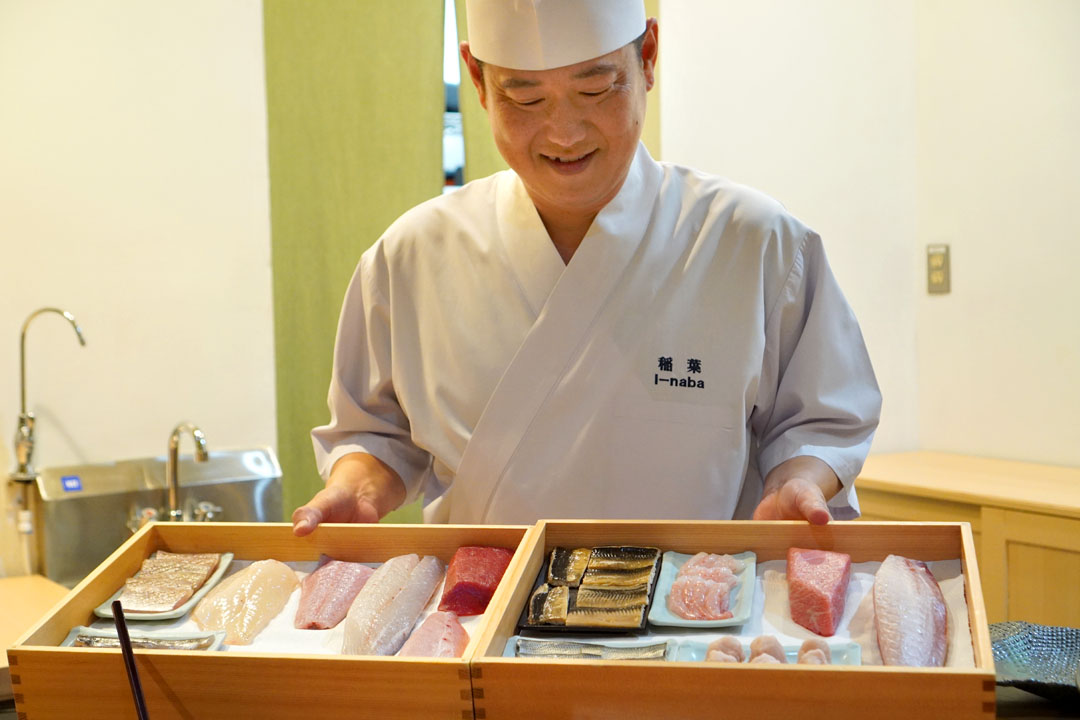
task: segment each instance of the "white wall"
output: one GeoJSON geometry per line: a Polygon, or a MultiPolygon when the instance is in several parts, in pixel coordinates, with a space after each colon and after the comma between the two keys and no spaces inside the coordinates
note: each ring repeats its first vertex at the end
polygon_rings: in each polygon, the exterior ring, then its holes
{"type": "Polygon", "coordinates": [[[860,321],[884,397],[883,419],[874,443],[877,450],[910,449],[918,442],[915,285],[920,266],[912,248],[916,231],[915,12],[912,3],[859,0],[755,0],[670,0],[661,5],[661,143],[663,159],[691,165],[758,188],[775,197],[823,236],[830,262],[860,321]]]}
{"type": "MultiPolygon", "coordinates": [[[[18,410],[18,335],[26,315],[39,306],[54,305],[73,311],[85,331],[87,347],[80,348],[70,327],[58,315],[40,316],[29,329],[27,345],[28,404],[38,417],[36,461],[39,467],[163,454],[173,425],[186,418],[202,426],[211,449],[276,443],[266,122],[261,3],[256,0],[96,0],[0,0],[0,440],[0,476],[14,467],[12,444],[18,410]]],[[[0,497],[0,575],[23,572],[10,514],[10,498],[0,497]]]]}
{"type": "Polygon", "coordinates": [[[1057,464],[1080,465],[1080,212],[1080,3],[1075,0],[919,0],[919,148],[917,249],[934,242],[950,242],[953,266],[951,295],[918,297],[919,318],[920,436],[922,447],[1057,464]]]}

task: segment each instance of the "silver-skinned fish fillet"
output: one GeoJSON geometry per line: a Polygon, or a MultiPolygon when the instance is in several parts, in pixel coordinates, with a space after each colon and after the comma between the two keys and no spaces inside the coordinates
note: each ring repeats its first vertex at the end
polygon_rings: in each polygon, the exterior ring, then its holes
{"type": "Polygon", "coordinates": [[[890,554],[878,569],[873,587],[875,618],[878,646],[884,664],[891,665],[939,667],[944,665],[947,653],[947,610],[940,587],[924,562],[890,554]]]}

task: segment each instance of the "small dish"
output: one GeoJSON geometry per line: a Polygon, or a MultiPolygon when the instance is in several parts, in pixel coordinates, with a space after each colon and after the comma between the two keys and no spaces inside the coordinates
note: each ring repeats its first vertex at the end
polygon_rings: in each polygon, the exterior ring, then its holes
{"type": "MultiPolygon", "coordinates": [[[[177,632],[173,631],[159,632],[136,630],[129,630],[129,636],[133,643],[143,640],[151,640],[163,642],[178,642],[198,640],[205,640],[210,642],[205,648],[160,648],[163,649],[176,649],[206,651],[215,651],[223,644],[226,635],[225,631],[190,632],[177,632]]],[[[113,640],[118,640],[116,629],[79,626],[72,629],[61,644],[62,647],[73,647],[76,639],[80,635],[113,640]]],[[[133,645],[138,649],[138,644],[133,645]]]]}
{"type": "MultiPolygon", "coordinates": [[[[164,620],[179,618],[188,612],[221,580],[233,559],[233,553],[223,553],[215,570],[201,587],[184,603],[173,610],[158,612],[144,612],[124,611],[124,616],[127,621],[134,622],[164,620]]],[[[122,585],[110,598],[96,608],[94,612],[99,618],[113,619],[112,602],[118,598],[124,589],[122,585]]]]}
{"type": "Polygon", "coordinates": [[[681,567],[695,555],[669,551],[664,553],[654,601],[652,602],[648,615],[648,622],[653,625],[693,628],[709,628],[741,625],[749,619],[752,608],[756,577],[756,553],[748,551],[731,555],[744,563],[744,568],[737,575],[738,583],[731,591],[732,595],[728,602],[733,617],[717,620],[691,620],[680,617],[669,610],[667,604],[671,588],[681,567]]]}
{"type": "MultiPolygon", "coordinates": [[[[861,648],[857,643],[845,641],[828,643],[831,655],[831,665],[861,665],[861,648]]],[[[680,643],[675,656],[678,661],[700,662],[705,660],[709,642],[704,640],[685,640],[680,643]]],[[[782,645],[789,664],[796,664],[800,644],[784,644],[782,645]]],[[[749,657],[751,639],[738,638],[743,646],[744,657],[749,657]]]]}

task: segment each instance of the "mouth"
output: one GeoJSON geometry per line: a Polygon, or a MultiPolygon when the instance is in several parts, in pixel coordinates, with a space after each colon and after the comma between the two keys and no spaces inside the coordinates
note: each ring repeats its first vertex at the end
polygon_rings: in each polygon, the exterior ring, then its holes
{"type": "Polygon", "coordinates": [[[556,171],[562,174],[575,174],[584,171],[596,153],[596,149],[587,153],[578,155],[541,155],[548,165],[556,171]]]}

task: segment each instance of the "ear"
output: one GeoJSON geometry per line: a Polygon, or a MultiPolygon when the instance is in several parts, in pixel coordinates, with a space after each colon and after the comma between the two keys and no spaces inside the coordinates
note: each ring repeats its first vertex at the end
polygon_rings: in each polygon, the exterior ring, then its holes
{"type": "Polygon", "coordinates": [[[476,59],[472,55],[467,41],[460,44],[460,55],[467,68],[474,87],[476,88],[481,106],[486,110],[486,90],[482,71],[476,59]]]}
{"type": "Polygon", "coordinates": [[[655,71],[658,55],[658,24],[656,18],[648,18],[645,34],[642,45],[641,54],[642,65],[646,84],[646,89],[651,90],[655,83],[655,71]]]}

